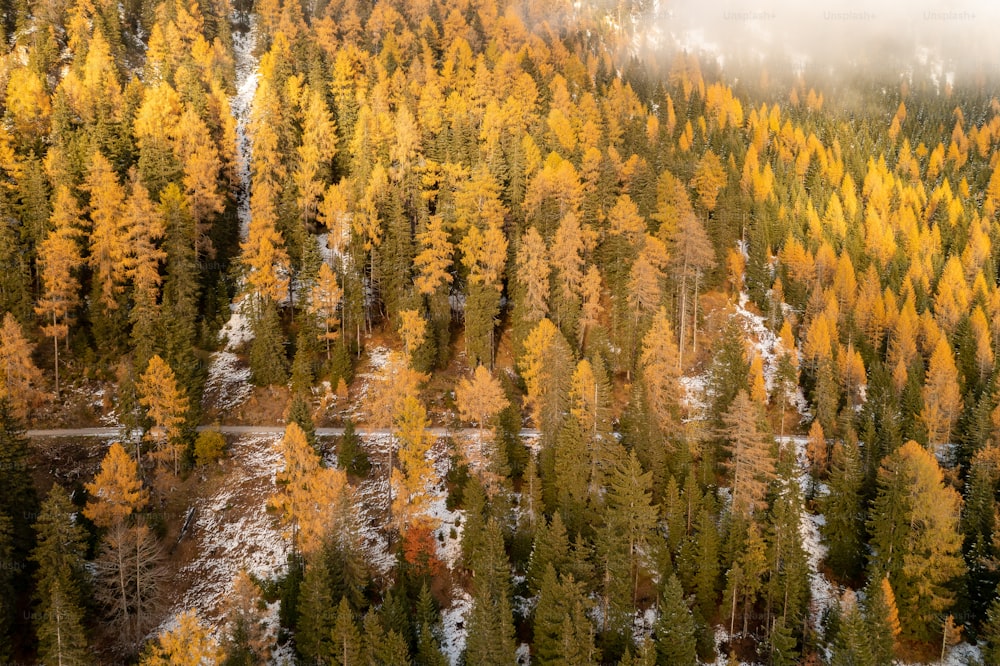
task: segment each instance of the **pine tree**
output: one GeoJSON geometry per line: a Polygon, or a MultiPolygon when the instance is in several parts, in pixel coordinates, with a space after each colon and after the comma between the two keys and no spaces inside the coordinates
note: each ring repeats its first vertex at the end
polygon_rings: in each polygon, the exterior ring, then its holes
{"type": "MultiPolygon", "coordinates": [[[[322,558],[316,557],[307,562],[298,604],[298,621],[296,627],[296,646],[300,654],[310,663],[327,663],[332,660],[337,648],[333,643],[334,628],[338,619],[339,611],[331,594],[330,573],[322,558]]],[[[340,605],[346,604],[346,598],[343,598],[340,605]]]]}
{"type": "Polygon", "coordinates": [[[841,605],[840,625],[834,642],[831,663],[840,666],[874,666],[878,663],[870,651],[868,631],[864,618],[852,592],[848,591],[841,605]]]}
{"type": "Polygon", "coordinates": [[[254,338],[251,344],[250,355],[251,379],[257,386],[264,386],[284,384],[287,379],[288,364],[284,347],[285,342],[276,306],[270,300],[261,303],[261,314],[252,324],[254,338]]]}
{"type": "Polygon", "coordinates": [[[898,636],[901,630],[894,593],[887,577],[872,577],[866,589],[864,612],[869,639],[868,643],[873,663],[879,666],[888,666],[893,663],[898,636]]]}
{"type": "Polygon", "coordinates": [[[354,618],[353,612],[346,597],[342,597],[336,612],[336,617],[332,632],[332,639],[331,662],[339,666],[347,666],[362,663],[362,645],[361,636],[354,618]]]}
{"type": "Polygon", "coordinates": [[[635,607],[640,579],[650,569],[649,552],[655,549],[655,526],[659,509],[652,502],[652,474],[643,470],[634,452],[630,452],[626,458],[618,462],[608,483],[604,522],[596,546],[602,586],[601,593],[602,609],[605,625],[602,629],[618,636],[624,635],[635,607]]]}
{"type": "Polygon", "coordinates": [[[809,587],[809,565],[801,534],[801,517],[805,511],[803,496],[798,477],[798,471],[790,445],[785,445],[778,466],[777,479],[773,485],[775,496],[773,500],[766,531],[768,551],[767,612],[779,616],[785,627],[796,627],[808,613],[809,587]]]}
{"type": "Polygon", "coordinates": [[[696,651],[696,630],[694,620],[685,600],[681,584],[675,575],[671,575],[663,589],[660,605],[660,613],[654,631],[656,641],[657,665],[693,665],[698,663],[696,651]]]}
{"type": "Polygon", "coordinates": [[[84,530],[74,520],[75,510],[62,486],[54,485],[42,507],[41,513],[35,527],[38,541],[31,559],[39,566],[36,575],[37,620],[34,628],[39,641],[39,658],[46,663],[73,664],[86,664],[92,661],[83,626],[84,613],[83,584],[85,580],[84,563],[86,548],[84,530]]]}
{"type": "Polygon", "coordinates": [[[837,576],[849,580],[859,575],[862,562],[862,542],[864,526],[862,496],[863,473],[856,445],[850,442],[842,444],[838,442],[833,447],[831,476],[829,480],[830,492],[822,500],[826,521],[821,527],[821,533],[828,547],[826,562],[837,576]]]}
{"type": "MultiPolygon", "coordinates": [[[[7,659],[11,658],[13,651],[11,631],[15,614],[15,595],[13,587],[13,582],[15,567],[11,566],[0,570],[0,621],[0,658],[7,659]]],[[[13,531],[11,521],[7,514],[0,510],[0,557],[7,562],[13,562],[13,531]]]]}
{"type": "Polygon", "coordinates": [[[982,629],[982,635],[986,644],[982,654],[986,663],[999,663],[1000,655],[1000,595],[994,597],[994,599],[990,606],[987,617],[982,629]]]}
{"type": "Polygon", "coordinates": [[[364,477],[369,474],[371,467],[367,454],[362,445],[361,438],[356,434],[353,420],[347,419],[344,425],[344,430],[337,447],[337,455],[338,465],[354,476],[364,477]]]}
{"type": "Polygon", "coordinates": [[[0,513],[10,520],[12,557],[20,562],[26,559],[34,542],[34,538],[30,517],[38,511],[38,500],[32,480],[28,463],[29,448],[21,421],[16,415],[8,398],[0,396],[0,488],[5,489],[0,495],[0,513]]]}
{"type": "Polygon", "coordinates": [[[491,518],[486,527],[482,544],[473,555],[471,567],[474,573],[473,586],[473,604],[469,615],[465,657],[466,663],[481,664],[485,666],[505,666],[515,662],[516,647],[510,597],[510,578],[509,563],[504,547],[502,532],[498,523],[491,518]]]}
{"type": "Polygon", "coordinates": [[[539,598],[534,617],[534,658],[540,664],[582,663],[572,659],[571,653],[580,653],[586,657],[584,663],[594,663],[593,633],[589,618],[582,612],[586,607],[583,585],[573,580],[572,576],[558,578],[554,567],[549,562],[544,572],[539,591],[539,598]]]}
{"type": "Polygon", "coordinates": [[[718,532],[715,522],[707,509],[703,507],[699,513],[696,532],[695,549],[698,566],[695,578],[695,590],[698,606],[703,617],[711,617],[717,605],[718,598],[719,562],[719,555],[718,532]]]}
{"type": "Polygon", "coordinates": [[[363,625],[363,655],[361,663],[370,664],[377,666],[407,666],[411,663],[409,657],[409,649],[403,636],[393,630],[386,631],[377,615],[373,612],[369,612],[365,617],[363,625]]]}

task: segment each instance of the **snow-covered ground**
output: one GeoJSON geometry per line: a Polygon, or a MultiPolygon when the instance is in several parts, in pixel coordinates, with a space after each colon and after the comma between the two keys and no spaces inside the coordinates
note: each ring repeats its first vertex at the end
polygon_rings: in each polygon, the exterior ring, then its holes
{"type": "MultiPolygon", "coordinates": [[[[828,609],[836,603],[838,595],[834,587],[820,570],[819,566],[827,554],[827,548],[821,541],[820,527],[825,524],[825,516],[821,514],[812,514],[804,509],[800,521],[800,532],[808,558],[811,599],[811,615],[814,622],[819,623],[828,609]]],[[[794,446],[799,472],[799,483],[804,497],[813,483],[809,470],[806,452],[808,437],[789,437],[784,440],[794,446]]]]}
{"type": "Polygon", "coordinates": [[[224,603],[237,573],[241,568],[259,579],[271,579],[280,575],[285,568],[290,545],[274,514],[267,511],[267,500],[276,490],[275,475],[281,464],[280,455],[275,445],[278,436],[244,436],[231,444],[229,460],[225,463],[230,469],[226,483],[211,495],[195,503],[193,521],[184,539],[195,542],[197,555],[179,571],[179,577],[192,583],[175,603],[174,612],[192,608],[213,627],[218,628],[224,609],[224,603]]]}
{"type": "Polygon", "coordinates": [[[462,591],[452,599],[452,606],[442,611],[442,633],[441,648],[452,666],[457,664],[461,655],[465,648],[467,633],[466,621],[472,606],[472,600],[468,593],[462,591]]]}
{"type": "Polygon", "coordinates": [[[231,111],[236,120],[237,147],[237,167],[241,185],[237,201],[240,224],[240,239],[246,238],[250,220],[250,207],[249,203],[251,171],[252,139],[248,131],[251,109],[258,82],[258,63],[253,54],[257,35],[255,14],[249,17],[250,29],[245,32],[233,32],[233,41],[237,91],[230,103],[231,111]]]}
{"type": "MultiPolygon", "coordinates": [[[[234,31],[233,36],[237,94],[230,100],[230,109],[236,121],[237,143],[236,147],[237,167],[240,183],[237,193],[237,209],[240,226],[240,239],[246,239],[250,220],[250,191],[252,142],[248,130],[248,126],[253,99],[257,87],[258,63],[253,54],[256,43],[256,17],[252,15],[248,18],[251,28],[245,32],[234,31]]],[[[248,383],[249,371],[241,366],[233,353],[252,338],[252,332],[239,304],[234,303],[230,305],[231,316],[220,332],[220,339],[226,341],[225,351],[212,354],[209,364],[205,398],[221,409],[229,409],[237,406],[249,397],[251,390],[248,383]]],[[[235,15],[231,18],[235,25],[241,18],[235,15]]]]}

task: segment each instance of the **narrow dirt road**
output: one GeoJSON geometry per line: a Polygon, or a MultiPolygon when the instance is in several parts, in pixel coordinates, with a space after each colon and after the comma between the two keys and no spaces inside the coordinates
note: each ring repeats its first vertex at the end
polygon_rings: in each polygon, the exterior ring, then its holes
{"type": "MultiPolygon", "coordinates": [[[[81,437],[114,438],[124,435],[120,428],[110,427],[94,427],[90,428],[46,429],[26,430],[26,436],[32,438],[59,437],[81,437]]],[[[228,435],[257,435],[282,434],[286,427],[282,425],[265,426],[224,425],[220,426],[198,426],[197,431],[216,430],[228,435]]],[[[456,429],[437,427],[427,429],[428,433],[437,438],[449,436],[476,437],[480,431],[474,428],[456,429]]],[[[360,436],[390,436],[393,430],[358,427],[354,431],[360,436]]],[[[324,437],[342,436],[344,432],[344,428],[328,427],[315,428],[317,436],[324,437]]],[[[534,429],[522,429],[519,434],[523,437],[537,437],[541,433],[534,429]]]]}

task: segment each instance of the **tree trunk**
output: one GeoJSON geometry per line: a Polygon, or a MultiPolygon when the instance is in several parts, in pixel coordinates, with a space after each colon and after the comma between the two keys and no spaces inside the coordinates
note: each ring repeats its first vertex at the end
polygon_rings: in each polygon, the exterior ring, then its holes
{"type": "Polygon", "coordinates": [[[677,369],[683,368],[683,361],[685,334],[686,312],[686,260],[682,275],[681,296],[681,306],[679,340],[677,369]]]}
{"type": "Polygon", "coordinates": [[[700,270],[696,272],[695,279],[692,322],[693,330],[693,337],[692,352],[695,356],[697,353],[697,341],[698,319],[698,304],[699,286],[700,270]]]}

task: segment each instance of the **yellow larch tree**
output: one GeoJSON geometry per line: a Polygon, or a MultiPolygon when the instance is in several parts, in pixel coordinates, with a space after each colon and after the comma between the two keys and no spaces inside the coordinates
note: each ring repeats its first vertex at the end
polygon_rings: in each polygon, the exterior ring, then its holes
{"type": "Polygon", "coordinates": [[[184,190],[195,224],[194,250],[198,258],[215,256],[210,238],[211,222],[225,209],[225,196],[219,186],[222,163],[219,153],[208,128],[191,105],[187,105],[174,130],[175,138],[175,151],[182,166],[184,190]]]}
{"type": "Polygon", "coordinates": [[[166,252],[159,247],[158,242],[165,234],[165,222],[160,210],[151,200],[147,189],[140,181],[137,173],[133,172],[130,196],[126,203],[124,212],[128,228],[131,259],[127,276],[132,284],[133,307],[129,315],[132,326],[132,339],[135,343],[140,363],[150,356],[158,321],[160,288],[162,283],[160,267],[167,257],[166,252]]]}
{"type": "Polygon", "coordinates": [[[691,183],[698,195],[698,200],[701,206],[706,212],[714,211],[717,201],[718,195],[726,183],[726,173],[721,161],[710,148],[698,161],[691,183]]]}
{"type": "Polygon", "coordinates": [[[479,431],[478,435],[480,448],[482,445],[483,431],[487,422],[508,405],[508,400],[500,383],[489,371],[484,365],[478,365],[471,378],[462,378],[456,388],[456,402],[460,415],[465,420],[477,423],[479,431]]]}
{"type": "Polygon", "coordinates": [[[328,175],[329,166],[337,152],[336,139],[336,126],[323,95],[319,92],[307,88],[303,94],[305,101],[302,114],[302,134],[301,143],[296,149],[298,161],[292,177],[297,189],[297,202],[301,219],[306,224],[311,223],[317,213],[317,202],[324,191],[324,180],[328,175]]]}
{"type": "Polygon", "coordinates": [[[40,386],[42,378],[41,373],[32,361],[33,346],[24,336],[21,326],[11,312],[6,312],[0,327],[0,383],[0,396],[8,399],[16,415],[22,419],[26,417],[30,408],[36,404],[41,396],[40,386]]]}
{"type": "MultiPolygon", "coordinates": [[[[429,425],[425,407],[416,395],[404,396],[399,410],[394,413],[393,436],[399,443],[398,459],[399,467],[391,470],[392,514],[399,531],[404,534],[417,516],[423,521],[429,518],[425,514],[430,492],[440,481],[435,467],[429,456],[434,437],[427,430],[429,425]]],[[[434,529],[437,525],[431,524],[429,529],[434,529]]]]}
{"type": "Polygon", "coordinates": [[[172,628],[160,634],[140,660],[140,666],[200,666],[207,663],[212,664],[221,662],[224,658],[224,652],[217,640],[206,626],[201,623],[195,610],[187,610],[178,616],[172,628]]]}
{"type": "Polygon", "coordinates": [[[640,359],[643,387],[645,391],[647,405],[660,431],[669,436],[680,423],[681,387],[679,382],[680,370],[677,362],[678,352],[674,334],[665,309],[661,307],[653,317],[652,325],[643,339],[640,359]]]}
{"type": "Polygon", "coordinates": [[[308,311],[319,318],[322,326],[319,339],[325,343],[327,359],[329,360],[331,355],[331,343],[340,337],[340,321],[338,310],[343,295],[343,291],[337,282],[336,275],[325,261],[320,267],[317,279],[310,291],[308,301],[308,311]]]}
{"type": "Polygon", "coordinates": [[[118,296],[123,290],[129,266],[128,230],[124,213],[125,193],[109,161],[99,152],[94,152],[84,186],[90,197],[89,209],[91,222],[89,263],[94,272],[94,279],[100,303],[108,310],[118,309],[118,296]]]}
{"type": "Polygon", "coordinates": [[[352,500],[352,493],[345,471],[323,466],[320,455],[309,445],[305,433],[295,422],[287,424],[283,438],[276,445],[282,457],[283,469],[275,475],[278,490],[269,500],[269,505],[278,510],[284,524],[290,528],[293,546],[306,558],[320,550],[325,540],[337,528],[337,522],[345,516],[352,500]]]}
{"type": "Polygon", "coordinates": [[[600,271],[596,265],[590,265],[585,273],[582,288],[582,305],[579,323],[579,343],[583,348],[587,339],[587,333],[594,327],[601,323],[601,316],[605,310],[601,302],[603,289],[602,277],[600,271]]]}
{"type": "Polygon", "coordinates": [[[158,355],[154,355],[149,361],[146,371],[141,376],[137,386],[140,404],[145,407],[158,432],[154,436],[158,443],[159,450],[156,457],[161,464],[172,460],[175,476],[179,471],[179,456],[181,447],[182,428],[189,406],[189,401],[185,391],[178,385],[175,374],[168,364],[158,355]]]}
{"type": "Polygon", "coordinates": [[[422,345],[425,339],[427,331],[427,320],[420,311],[413,309],[400,310],[398,331],[404,347],[404,352],[408,359],[412,362],[414,352],[422,345]]]}
{"type": "Polygon", "coordinates": [[[981,306],[977,306],[970,315],[969,323],[975,344],[975,356],[980,375],[980,380],[984,381],[993,367],[995,358],[993,347],[993,341],[987,317],[981,306]]]}
{"type": "Polygon", "coordinates": [[[574,213],[570,213],[561,219],[555,235],[551,251],[551,259],[559,277],[558,281],[562,286],[562,294],[564,299],[569,300],[579,298],[581,289],[585,264],[583,231],[578,218],[574,213]]]}
{"type": "Polygon", "coordinates": [[[273,192],[267,192],[267,187],[257,187],[251,198],[251,218],[246,241],[241,242],[241,262],[246,272],[245,295],[250,298],[251,312],[259,315],[263,303],[268,300],[278,302],[288,290],[290,264],[282,236],[276,229],[277,218],[274,212],[274,202],[269,199],[273,192]]]}
{"type": "Polygon", "coordinates": [[[665,275],[665,270],[668,260],[668,255],[665,245],[656,237],[646,234],[642,248],[631,269],[628,282],[628,303],[637,321],[643,314],[651,312],[659,306],[663,295],[663,282],[665,275]]]}
{"type": "Polygon", "coordinates": [[[450,271],[454,249],[442,217],[438,215],[433,215],[429,218],[426,230],[417,236],[419,251],[414,259],[414,264],[417,274],[414,279],[414,285],[421,294],[429,296],[441,287],[452,283],[453,277],[450,271]]]}
{"type": "Polygon", "coordinates": [[[528,228],[523,235],[516,254],[517,277],[524,291],[523,296],[525,318],[532,323],[538,321],[547,315],[549,310],[548,305],[551,267],[549,261],[549,253],[545,242],[534,226],[528,228]]]}
{"type": "Polygon", "coordinates": [[[961,412],[962,402],[957,370],[951,348],[946,338],[941,335],[930,359],[928,371],[922,393],[923,401],[923,408],[920,414],[920,420],[926,429],[928,447],[933,451],[950,441],[951,431],[961,412]]]}
{"type": "Polygon", "coordinates": [[[74,197],[67,186],[60,186],[56,191],[52,215],[50,219],[51,230],[38,248],[38,265],[43,291],[34,310],[43,321],[42,334],[53,339],[55,379],[55,396],[59,398],[59,339],[68,340],[69,327],[72,321],[73,310],[80,304],[80,281],[76,272],[83,262],[79,240],[82,234],[80,230],[81,214],[74,197]]]}
{"type": "Polygon", "coordinates": [[[122,524],[130,516],[145,508],[149,500],[149,491],[142,487],[137,463],[128,454],[120,443],[114,442],[102,461],[100,469],[92,482],[85,485],[89,499],[82,513],[99,528],[109,528],[117,524],[122,524]]]}

